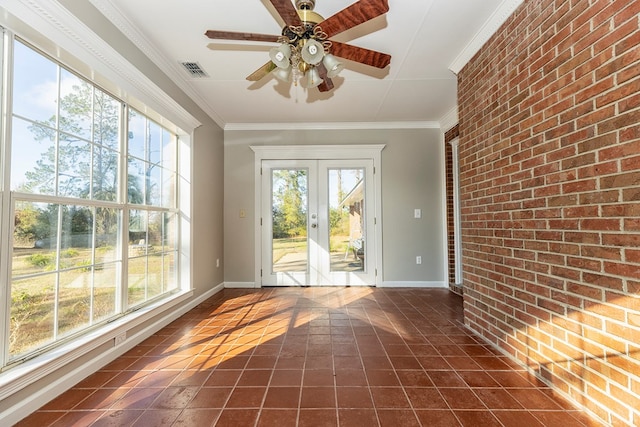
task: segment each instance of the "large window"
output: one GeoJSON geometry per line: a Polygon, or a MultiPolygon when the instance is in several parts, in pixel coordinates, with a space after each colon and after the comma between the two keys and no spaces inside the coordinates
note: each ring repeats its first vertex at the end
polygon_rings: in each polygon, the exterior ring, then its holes
{"type": "Polygon", "coordinates": [[[5,133],[5,153],[10,153],[10,162],[4,162],[9,179],[2,183],[3,194],[12,194],[0,213],[0,218],[9,218],[9,242],[0,247],[0,256],[8,258],[9,271],[0,273],[0,280],[10,298],[4,335],[2,366],[18,361],[95,327],[144,304],[169,295],[178,288],[178,276],[177,135],[75,73],[18,40],[13,40],[9,55],[12,73],[8,103],[9,128],[5,133]]]}

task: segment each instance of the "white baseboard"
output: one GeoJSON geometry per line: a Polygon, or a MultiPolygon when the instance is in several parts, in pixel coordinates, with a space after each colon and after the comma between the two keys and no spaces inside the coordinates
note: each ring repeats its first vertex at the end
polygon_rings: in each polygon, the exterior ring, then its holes
{"type": "Polygon", "coordinates": [[[377,287],[384,288],[440,288],[447,289],[448,285],[443,281],[384,281],[377,287]]]}
{"type": "MultiPolygon", "coordinates": [[[[14,405],[3,410],[0,414],[0,425],[13,425],[27,416],[79,382],[86,377],[122,355],[164,327],[189,311],[224,288],[223,284],[219,284],[198,297],[181,306],[175,310],[165,310],[162,317],[135,334],[127,337],[126,341],[122,344],[114,347],[95,358],[81,365],[46,385],[14,405]]],[[[87,345],[81,350],[85,354],[95,349],[97,345],[87,345]]],[[[56,370],[48,370],[47,375],[54,375],[56,370]]],[[[113,337],[113,331],[103,334],[113,337]]],[[[144,315],[137,324],[144,323],[144,315]]],[[[65,366],[58,363],[57,368],[65,366]]],[[[149,313],[148,318],[154,317],[149,313]]],[[[104,345],[104,340],[99,343],[104,345]]]]}
{"type": "Polygon", "coordinates": [[[224,288],[229,289],[252,289],[259,288],[259,286],[257,286],[255,282],[225,282],[224,284],[224,288]]]}

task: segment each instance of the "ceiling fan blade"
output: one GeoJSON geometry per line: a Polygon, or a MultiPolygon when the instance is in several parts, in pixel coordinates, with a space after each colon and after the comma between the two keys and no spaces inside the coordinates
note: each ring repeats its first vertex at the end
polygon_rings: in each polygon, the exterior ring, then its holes
{"type": "Polygon", "coordinates": [[[291,0],[270,0],[270,1],[281,17],[284,21],[287,26],[302,26],[302,22],[291,0]]]}
{"type": "Polygon", "coordinates": [[[391,56],[387,54],[339,42],[331,41],[332,45],[330,50],[333,55],[367,65],[382,69],[388,66],[391,60],[391,56]]]}
{"type": "Polygon", "coordinates": [[[261,67],[248,76],[247,75],[246,80],[251,81],[258,81],[260,80],[267,75],[272,71],[278,67],[271,61],[268,62],[261,67]]]}
{"type": "Polygon", "coordinates": [[[278,42],[279,36],[275,35],[269,35],[253,33],[248,33],[225,31],[209,30],[205,32],[206,36],[211,39],[232,40],[254,41],[267,42],[278,42]]]}
{"type": "Polygon", "coordinates": [[[389,11],[388,0],[359,0],[359,1],[344,9],[318,24],[327,35],[331,37],[383,14],[389,11]]]}
{"type": "Polygon", "coordinates": [[[327,70],[323,63],[321,61],[316,67],[318,70],[319,74],[323,81],[319,86],[318,84],[318,90],[321,92],[327,92],[333,89],[334,85],[332,81],[327,75],[327,70]]]}

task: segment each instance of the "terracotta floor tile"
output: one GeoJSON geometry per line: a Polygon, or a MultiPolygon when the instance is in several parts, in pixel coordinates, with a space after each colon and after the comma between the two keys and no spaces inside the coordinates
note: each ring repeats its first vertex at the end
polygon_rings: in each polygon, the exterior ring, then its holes
{"type": "Polygon", "coordinates": [[[254,355],[250,357],[245,369],[273,369],[277,361],[277,356],[266,356],[254,355]]]}
{"type": "Polygon", "coordinates": [[[72,409],[96,390],[92,389],[82,389],[72,388],[54,399],[40,409],[47,411],[66,411],[72,409]]]}
{"type": "Polygon", "coordinates": [[[151,372],[138,383],[135,387],[146,388],[160,388],[169,386],[175,379],[180,373],[180,371],[166,370],[160,370],[151,372]]]}
{"type": "Polygon", "coordinates": [[[74,388],[92,388],[94,389],[99,388],[107,383],[113,376],[112,372],[101,371],[97,371],[75,385],[74,388]]]}
{"type": "Polygon", "coordinates": [[[449,387],[465,387],[466,383],[455,371],[451,370],[449,371],[427,371],[428,375],[435,386],[444,388],[449,387]]]}
{"type": "Polygon", "coordinates": [[[205,387],[227,387],[234,386],[237,382],[241,375],[245,371],[239,370],[216,370],[211,372],[204,384],[205,387]]]}
{"type": "Polygon", "coordinates": [[[388,387],[398,387],[401,385],[395,371],[390,369],[378,370],[366,370],[365,373],[370,386],[375,387],[385,386],[388,387]]]}
{"type": "Polygon", "coordinates": [[[125,357],[121,357],[113,361],[108,364],[101,369],[103,371],[113,371],[120,372],[124,370],[130,366],[134,362],[139,359],[137,358],[125,357]]]}
{"type": "Polygon", "coordinates": [[[335,427],[338,425],[336,409],[308,409],[300,409],[298,427],[335,427]]]}
{"type": "MultiPolygon", "coordinates": [[[[385,356],[364,356],[365,352],[363,352],[362,360],[366,370],[382,370],[386,369],[389,370],[393,369],[390,360],[385,356]]],[[[373,353],[367,353],[370,354],[375,354],[373,353]]]]}
{"type": "Polygon", "coordinates": [[[415,410],[424,409],[449,409],[448,405],[440,393],[437,388],[405,388],[406,393],[412,406],[415,410]]]}
{"type": "Polygon", "coordinates": [[[378,409],[377,412],[381,427],[395,427],[399,426],[406,427],[420,427],[421,425],[414,412],[410,410],[394,409],[378,409]]]}
{"type": "Polygon", "coordinates": [[[251,426],[255,424],[259,414],[259,410],[255,409],[225,409],[220,414],[215,424],[216,427],[228,427],[251,426]]]}
{"type": "MultiPolygon", "coordinates": [[[[83,411],[75,411],[67,412],[66,414],[50,425],[50,427],[58,427],[81,426],[88,426],[95,422],[103,413],[103,411],[89,410],[85,410],[83,411]]],[[[39,425],[39,427],[50,424],[48,423],[39,425]]]]}
{"type": "Polygon", "coordinates": [[[300,370],[274,370],[269,384],[271,387],[292,386],[301,386],[303,374],[304,370],[298,369],[300,370]]]}
{"type": "Polygon", "coordinates": [[[412,351],[411,351],[410,347],[403,343],[398,344],[393,344],[385,345],[385,350],[388,356],[409,356],[413,355],[412,351]]]}
{"type": "Polygon", "coordinates": [[[306,357],[305,369],[333,369],[333,359],[331,355],[326,355],[314,356],[310,355],[306,357]]]}
{"type": "Polygon", "coordinates": [[[307,354],[311,355],[320,356],[320,355],[327,356],[331,356],[332,354],[332,348],[331,344],[308,344],[307,347],[307,354]]]}
{"type": "MultiPolygon", "coordinates": [[[[65,411],[44,411],[40,410],[29,415],[15,425],[15,427],[39,427],[48,426],[68,413],[65,411]]],[[[99,414],[101,412],[95,411],[99,414]]]]}
{"type": "Polygon", "coordinates": [[[437,349],[440,355],[446,358],[449,357],[459,357],[466,356],[466,354],[460,346],[453,344],[449,345],[437,345],[437,349]]]}
{"type": "Polygon", "coordinates": [[[360,359],[357,355],[349,356],[339,356],[334,354],[334,365],[335,369],[363,369],[363,365],[360,359]]]}
{"type": "Polygon", "coordinates": [[[110,409],[118,410],[143,409],[150,408],[153,403],[165,390],[164,388],[133,388],[128,391],[126,395],[116,402],[111,405],[110,409]]]}
{"type": "Polygon", "coordinates": [[[439,356],[437,349],[433,345],[429,344],[410,344],[409,347],[412,352],[414,356],[439,356]]]}
{"type": "Polygon", "coordinates": [[[475,360],[478,365],[483,369],[489,371],[511,371],[511,365],[506,362],[506,358],[502,357],[479,357],[475,359],[475,360]]]}
{"type": "Polygon", "coordinates": [[[273,370],[246,370],[242,372],[242,373],[236,385],[239,387],[260,386],[268,386],[273,370]]]}
{"type": "Polygon", "coordinates": [[[257,427],[296,427],[297,423],[298,413],[297,409],[264,409],[260,412],[257,427]]]}
{"type": "Polygon", "coordinates": [[[169,426],[173,425],[174,421],[180,416],[181,410],[171,409],[166,409],[158,410],[152,409],[154,410],[148,410],[143,413],[131,427],[165,426],[169,426]]]}
{"type": "Polygon", "coordinates": [[[302,395],[300,404],[300,408],[336,408],[336,392],[334,387],[302,387],[302,395]]]}
{"type": "Polygon", "coordinates": [[[263,343],[256,347],[255,348],[252,356],[279,356],[281,348],[281,344],[263,343]]]}
{"type": "Polygon", "coordinates": [[[354,341],[354,343],[337,343],[333,345],[332,354],[335,356],[351,356],[351,357],[359,355],[359,350],[357,346],[354,341]]]}
{"type": "Polygon", "coordinates": [[[163,370],[177,370],[179,371],[188,367],[191,363],[194,358],[200,352],[196,352],[186,355],[171,356],[166,358],[161,362],[158,369],[163,370]]]}
{"type": "Polygon", "coordinates": [[[483,371],[457,371],[457,373],[464,381],[469,387],[501,387],[499,383],[490,375],[483,371]]]}
{"type": "Polygon", "coordinates": [[[467,388],[440,388],[440,392],[450,408],[455,410],[460,409],[470,410],[473,409],[486,409],[486,407],[480,399],[475,395],[471,389],[467,388]]]}
{"type": "Polygon", "coordinates": [[[551,425],[587,427],[597,424],[545,387],[541,381],[467,331],[463,324],[461,299],[445,291],[424,289],[398,290],[363,288],[267,288],[259,290],[223,290],[55,399],[16,425],[20,427],[61,427],[69,425],[97,426],[166,425],[196,427],[206,426],[345,427],[477,426],[534,427],[551,425]]]}
{"type": "Polygon", "coordinates": [[[263,407],[267,408],[288,409],[297,409],[300,405],[301,387],[270,387],[267,391],[265,398],[263,407]]]}
{"type": "Polygon", "coordinates": [[[108,389],[104,388],[102,389],[98,389],[77,405],[74,409],[82,410],[97,409],[108,409],[132,389],[108,389]]]}
{"type": "Polygon", "coordinates": [[[433,382],[427,373],[421,370],[397,370],[396,373],[399,379],[402,386],[407,387],[432,387],[434,386],[433,382]]]}
{"type": "Polygon", "coordinates": [[[180,414],[172,426],[173,427],[181,427],[212,426],[221,412],[221,409],[185,409],[180,414]]]}
{"type": "Polygon", "coordinates": [[[416,410],[415,412],[419,420],[423,426],[434,427],[455,427],[460,426],[460,423],[451,410],[446,409],[442,410],[416,410]]]}
{"type": "Polygon", "coordinates": [[[370,394],[368,388],[364,387],[337,387],[336,390],[338,408],[373,408],[373,402],[370,394]]]}
{"type": "Polygon", "coordinates": [[[488,408],[492,410],[496,409],[501,410],[520,410],[524,407],[515,399],[511,395],[506,389],[498,388],[477,388],[472,390],[484,404],[488,408]]]}
{"type": "Polygon", "coordinates": [[[136,386],[140,381],[151,373],[147,371],[134,372],[136,371],[124,371],[120,372],[109,372],[114,376],[104,384],[102,388],[132,388],[136,386]]]}
{"type": "Polygon", "coordinates": [[[336,371],[335,382],[337,386],[368,386],[367,378],[363,369],[340,369],[336,371]]]}
{"type": "Polygon", "coordinates": [[[275,368],[276,370],[283,369],[303,369],[305,365],[306,357],[302,356],[286,356],[281,353],[277,361],[275,368]]]}
{"type": "Polygon", "coordinates": [[[188,408],[223,408],[225,405],[227,400],[233,389],[230,387],[202,387],[193,398],[188,405],[188,408]]]}
{"type": "Polygon", "coordinates": [[[332,369],[308,369],[304,371],[303,378],[303,386],[307,387],[312,386],[334,386],[334,375],[332,369]]]}
{"type": "Polygon", "coordinates": [[[467,356],[451,356],[445,358],[448,364],[456,371],[461,370],[481,370],[481,367],[475,362],[474,358],[467,356]]]}
{"type": "Polygon", "coordinates": [[[388,387],[372,387],[371,391],[376,409],[377,408],[409,408],[410,404],[402,388],[388,387]]]}
{"type": "Polygon", "coordinates": [[[554,425],[563,426],[598,426],[599,424],[582,413],[569,411],[559,411],[537,410],[531,412],[534,417],[542,422],[543,425],[548,426],[556,426],[554,425]]]}
{"type": "MultiPolygon", "coordinates": [[[[524,410],[507,410],[505,411],[493,411],[493,415],[506,427],[545,427],[531,412],[524,410]]],[[[565,422],[565,427],[570,427],[565,422]]],[[[552,425],[551,423],[546,425],[552,425]]]]}
{"type": "Polygon", "coordinates": [[[417,358],[424,370],[452,370],[451,366],[447,363],[445,358],[441,356],[417,356],[417,358]]]}
{"type": "Polygon", "coordinates": [[[200,388],[195,386],[181,386],[173,387],[173,386],[165,389],[159,394],[155,401],[151,404],[151,408],[158,409],[184,409],[198,392],[200,388]]]}
{"type": "Polygon", "coordinates": [[[143,414],[144,410],[111,410],[104,412],[102,416],[91,425],[94,427],[120,427],[133,425],[138,418],[143,414]]]}
{"type": "Polygon", "coordinates": [[[266,391],[266,387],[236,387],[232,392],[224,408],[260,408],[262,405],[266,391]]]}
{"type": "Polygon", "coordinates": [[[388,356],[394,369],[399,370],[422,370],[422,366],[416,357],[412,356],[388,356]]]}
{"type": "Polygon", "coordinates": [[[339,427],[361,427],[366,426],[370,427],[379,425],[376,412],[372,409],[344,409],[340,408],[338,412],[339,427]]]}
{"type": "Polygon", "coordinates": [[[474,410],[456,410],[454,413],[459,420],[462,426],[467,427],[476,427],[480,426],[485,427],[502,427],[500,422],[490,411],[474,410]]]}
{"type": "Polygon", "coordinates": [[[538,389],[532,388],[519,389],[517,388],[511,388],[507,390],[525,409],[544,410],[559,410],[563,409],[561,406],[538,389]]]}
{"type": "MultiPolygon", "coordinates": [[[[244,356],[238,355],[231,357],[226,357],[215,364],[216,369],[243,369],[246,365],[249,359],[249,356],[244,356]]],[[[203,367],[206,368],[206,366],[203,367]]]]}
{"type": "Polygon", "coordinates": [[[183,370],[176,376],[171,384],[172,387],[189,386],[203,386],[211,375],[210,371],[183,370]]]}

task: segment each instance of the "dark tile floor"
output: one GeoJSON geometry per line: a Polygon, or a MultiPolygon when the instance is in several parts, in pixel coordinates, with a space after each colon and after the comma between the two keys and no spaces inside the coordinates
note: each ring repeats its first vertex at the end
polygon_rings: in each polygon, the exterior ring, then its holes
{"type": "Polygon", "coordinates": [[[241,426],[394,426],[517,426],[588,426],[599,425],[555,395],[527,372],[483,343],[463,328],[462,299],[446,290],[419,289],[327,288],[274,288],[257,290],[224,290],[20,422],[18,426],[241,426]]]}

